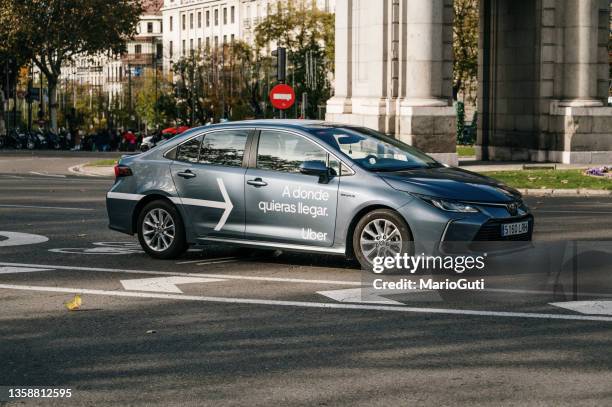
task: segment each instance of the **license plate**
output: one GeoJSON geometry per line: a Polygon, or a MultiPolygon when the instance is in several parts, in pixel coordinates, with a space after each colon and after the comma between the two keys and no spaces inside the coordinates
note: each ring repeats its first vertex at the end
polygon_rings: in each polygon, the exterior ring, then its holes
{"type": "Polygon", "coordinates": [[[503,224],[501,232],[502,237],[504,237],[524,234],[528,233],[529,229],[529,224],[528,220],[523,222],[514,223],[508,224],[503,224]]]}

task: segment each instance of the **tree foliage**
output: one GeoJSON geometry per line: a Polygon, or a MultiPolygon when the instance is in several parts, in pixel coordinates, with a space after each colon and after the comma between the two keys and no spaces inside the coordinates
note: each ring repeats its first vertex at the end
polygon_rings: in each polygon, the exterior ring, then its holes
{"type": "Polygon", "coordinates": [[[125,0],[0,0],[0,49],[15,49],[15,44],[20,44],[19,52],[25,51],[30,55],[36,65],[46,77],[49,87],[51,127],[57,130],[57,84],[63,66],[77,56],[103,54],[101,53],[119,54],[125,51],[126,40],[136,33],[136,28],[142,9],[140,1],[125,0]]]}
{"type": "Polygon", "coordinates": [[[207,47],[193,52],[177,61],[173,66],[175,89],[177,117],[187,117],[189,125],[225,118],[237,120],[246,117],[257,116],[258,106],[252,105],[254,80],[258,68],[254,52],[246,43],[238,41],[216,47],[207,47]]]}
{"type": "Polygon", "coordinates": [[[281,46],[287,48],[289,69],[288,82],[295,86],[296,96],[300,100],[303,93],[307,93],[308,99],[307,117],[315,117],[317,113],[317,107],[331,96],[331,87],[330,78],[334,68],[334,60],[335,44],[334,40],[335,18],[333,14],[317,9],[315,1],[297,1],[291,0],[286,2],[278,2],[276,12],[270,14],[255,28],[255,41],[257,49],[267,51],[273,46],[281,46]]]}
{"type": "Polygon", "coordinates": [[[453,89],[455,97],[458,93],[463,93],[470,102],[474,102],[476,93],[478,70],[478,49],[479,27],[479,0],[454,0],[454,8],[455,14],[453,46],[454,48],[454,78],[453,89]]]}

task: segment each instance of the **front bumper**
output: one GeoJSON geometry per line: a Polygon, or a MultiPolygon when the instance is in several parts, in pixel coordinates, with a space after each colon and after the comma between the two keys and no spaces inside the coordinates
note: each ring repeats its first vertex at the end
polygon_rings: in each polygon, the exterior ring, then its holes
{"type": "Polygon", "coordinates": [[[523,247],[532,240],[534,225],[534,217],[524,205],[521,213],[513,216],[505,206],[500,204],[473,204],[479,209],[479,213],[466,213],[448,212],[434,207],[423,201],[416,199],[398,210],[405,218],[413,234],[416,252],[454,254],[478,252],[484,248],[488,251],[494,252],[523,247]],[[501,236],[502,224],[529,221],[528,233],[506,237],[501,236]]]}

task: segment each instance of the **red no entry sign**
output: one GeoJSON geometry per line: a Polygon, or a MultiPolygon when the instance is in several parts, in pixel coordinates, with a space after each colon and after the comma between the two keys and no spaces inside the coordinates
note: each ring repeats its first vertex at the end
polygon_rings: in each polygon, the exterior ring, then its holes
{"type": "Polygon", "coordinates": [[[288,85],[284,84],[279,84],[274,87],[271,91],[269,96],[271,103],[274,107],[278,109],[283,110],[290,108],[295,102],[295,93],[292,87],[288,85]]]}

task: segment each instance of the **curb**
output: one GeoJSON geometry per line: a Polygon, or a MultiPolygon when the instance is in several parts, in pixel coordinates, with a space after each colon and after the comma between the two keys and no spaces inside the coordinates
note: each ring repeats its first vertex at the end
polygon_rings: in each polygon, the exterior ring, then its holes
{"type": "Polygon", "coordinates": [[[527,196],[542,197],[546,196],[563,197],[573,197],[577,196],[588,197],[607,197],[612,196],[612,191],[604,190],[582,189],[519,189],[519,191],[522,195],[527,196]]]}
{"type": "Polygon", "coordinates": [[[70,173],[81,176],[96,177],[109,177],[113,175],[113,167],[86,167],[87,163],[83,163],[75,166],[69,167],[68,170],[70,173]]]}

